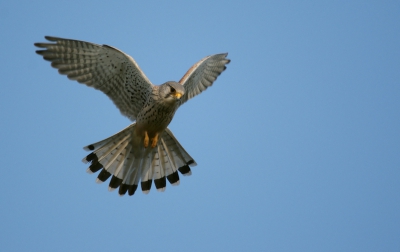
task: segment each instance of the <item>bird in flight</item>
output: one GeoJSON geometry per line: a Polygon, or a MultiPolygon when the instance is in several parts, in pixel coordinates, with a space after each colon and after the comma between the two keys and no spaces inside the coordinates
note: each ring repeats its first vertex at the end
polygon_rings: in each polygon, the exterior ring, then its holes
{"type": "Polygon", "coordinates": [[[225,69],[230,60],[226,58],[228,53],[211,55],[202,59],[191,67],[179,82],[169,81],[161,85],[153,85],[139,67],[133,58],[116,48],[106,45],[101,45],[82,41],[46,36],[47,42],[33,44],[42,49],[35,52],[40,55],[46,60],[51,62],[51,66],[58,69],[58,73],[66,75],[70,79],[102,91],[111,99],[123,115],[129,118],[133,123],[121,131],[103,140],[84,147],[86,151],[92,151],[82,161],[90,164],[87,170],[88,174],[100,171],[95,182],[103,183],[112,175],[108,189],[112,191],[118,188],[119,195],[134,194],[140,181],[142,191],[147,194],[150,190],[153,180],[157,191],[165,191],[167,179],[172,185],[178,185],[180,181],[178,171],[184,176],[191,175],[191,167],[196,166],[196,162],[186,151],[167,127],[171,121],[177,109],[184,103],[209,87],[225,69]]]}

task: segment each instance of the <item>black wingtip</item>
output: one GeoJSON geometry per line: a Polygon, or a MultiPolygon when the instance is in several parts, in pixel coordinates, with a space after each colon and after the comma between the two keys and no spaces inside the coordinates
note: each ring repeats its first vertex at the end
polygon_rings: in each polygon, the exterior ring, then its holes
{"type": "Polygon", "coordinates": [[[129,185],[125,184],[121,184],[119,187],[119,192],[118,192],[121,196],[126,194],[127,190],[128,192],[129,185]]]}
{"type": "Polygon", "coordinates": [[[47,50],[36,50],[35,52],[39,55],[44,56],[46,54],[47,50]]]}
{"type": "Polygon", "coordinates": [[[99,159],[98,158],[96,154],[92,152],[93,153],[89,153],[91,154],[87,155],[85,159],[87,159],[85,160],[89,162],[91,161],[95,162],[99,159]]]}
{"type": "MultiPolygon", "coordinates": [[[[46,48],[45,44],[43,43],[34,43],[34,46],[41,48],[46,48]]],[[[38,52],[37,50],[36,52],[38,52]]]]}
{"type": "Polygon", "coordinates": [[[181,174],[185,175],[189,175],[191,172],[191,170],[189,166],[187,165],[185,165],[183,166],[178,169],[181,174]]]}
{"type": "Polygon", "coordinates": [[[143,192],[148,191],[151,189],[152,180],[147,180],[149,181],[142,181],[141,184],[141,188],[143,192]]]}
{"type": "Polygon", "coordinates": [[[115,176],[112,176],[111,181],[110,179],[109,187],[113,188],[113,189],[117,188],[121,185],[122,181],[123,180],[115,176]]]}
{"type": "Polygon", "coordinates": [[[98,162],[96,162],[92,163],[89,167],[89,168],[92,173],[94,173],[98,171],[102,168],[103,168],[103,165],[98,162]]]}
{"type": "Polygon", "coordinates": [[[154,181],[154,185],[155,183],[156,189],[158,189],[165,188],[166,186],[166,177],[161,177],[163,178],[155,179],[154,181]]]}
{"type": "Polygon", "coordinates": [[[111,173],[110,173],[104,169],[99,173],[99,174],[97,178],[101,181],[104,182],[111,176],[111,173]]]}
{"type": "Polygon", "coordinates": [[[129,185],[128,188],[128,195],[130,196],[134,195],[135,192],[138,186],[139,185],[134,185],[136,184],[132,185],[129,185]]]}
{"type": "Polygon", "coordinates": [[[56,41],[61,39],[56,37],[50,36],[45,36],[45,39],[49,41],[56,41]]]}
{"type": "Polygon", "coordinates": [[[175,171],[175,172],[167,176],[167,178],[170,183],[170,184],[174,184],[179,181],[179,175],[177,171],[175,171]]]}

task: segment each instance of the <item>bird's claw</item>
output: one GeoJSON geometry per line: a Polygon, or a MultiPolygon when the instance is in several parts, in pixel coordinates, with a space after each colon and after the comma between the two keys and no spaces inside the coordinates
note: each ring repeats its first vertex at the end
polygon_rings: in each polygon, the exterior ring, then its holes
{"type": "Polygon", "coordinates": [[[149,146],[149,142],[151,142],[151,147],[153,148],[157,146],[158,140],[158,134],[157,134],[152,138],[150,139],[147,133],[147,131],[145,131],[144,142],[144,144],[143,142],[145,148],[147,148],[149,146]]]}
{"type": "Polygon", "coordinates": [[[146,130],[144,138],[144,147],[147,148],[149,143],[149,138],[146,130]]]}
{"type": "Polygon", "coordinates": [[[157,144],[158,140],[158,136],[157,136],[151,139],[151,147],[154,148],[157,144]]]}

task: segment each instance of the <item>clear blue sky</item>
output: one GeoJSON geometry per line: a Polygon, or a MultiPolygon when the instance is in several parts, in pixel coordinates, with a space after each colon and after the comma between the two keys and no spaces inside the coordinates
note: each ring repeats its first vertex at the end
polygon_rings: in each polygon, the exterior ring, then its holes
{"type": "Polygon", "coordinates": [[[203,1],[0,1],[1,60],[0,125],[2,181],[0,185],[0,245],[2,251],[400,251],[400,3],[396,1],[203,1]],[[169,128],[198,163],[191,177],[183,177],[178,187],[168,186],[163,194],[153,189],[147,196],[140,192],[131,197],[119,197],[117,192],[108,193],[107,184],[95,184],[96,175],[88,175],[81,159],[87,154],[81,147],[116,133],[130,123],[103,93],[66,79],[35,53],[34,42],[43,42],[45,35],[59,36],[115,46],[134,57],[153,84],[180,79],[190,66],[205,56],[228,51],[231,62],[212,87],[180,108],[169,128]]]}

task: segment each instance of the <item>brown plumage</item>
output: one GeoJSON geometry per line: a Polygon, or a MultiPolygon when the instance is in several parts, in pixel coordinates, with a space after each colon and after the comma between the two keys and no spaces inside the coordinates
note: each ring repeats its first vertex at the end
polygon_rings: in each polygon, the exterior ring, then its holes
{"type": "Polygon", "coordinates": [[[141,70],[133,58],[114,47],[81,41],[46,36],[45,38],[53,43],[34,43],[37,47],[45,49],[36,51],[40,55],[46,60],[51,61],[51,65],[58,69],[59,73],[67,75],[70,79],[102,91],[110,98],[122,113],[134,122],[122,131],[102,141],[87,146],[83,149],[93,151],[82,160],[86,163],[91,163],[87,171],[91,173],[100,171],[96,182],[104,182],[110,177],[109,189],[113,190],[119,187],[119,192],[121,196],[127,193],[133,195],[140,181],[143,193],[149,192],[153,180],[158,191],[165,191],[167,179],[173,186],[179,184],[178,170],[182,175],[191,175],[190,167],[197,164],[179,143],[167,127],[180,105],[208,88],[225,69],[230,60],[226,59],[227,54],[219,54],[207,56],[191,67],[179,82],[170,81],[158,86],[152,84],[141,70]]]}

